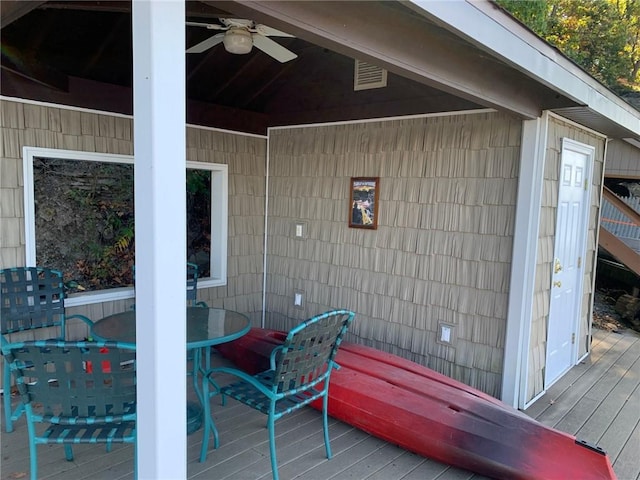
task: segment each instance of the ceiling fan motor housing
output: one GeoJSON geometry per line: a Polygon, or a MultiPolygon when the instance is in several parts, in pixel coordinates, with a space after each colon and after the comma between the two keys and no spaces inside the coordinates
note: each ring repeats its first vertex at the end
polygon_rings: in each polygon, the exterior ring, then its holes
{"type": "Polygon", "coordinates": [[[253,43],[252,38],[252,34],[244,28],[230,28],[224,36],[223,43],[227,52],[234,54],[247,54],[251,51],[253,43]]]}

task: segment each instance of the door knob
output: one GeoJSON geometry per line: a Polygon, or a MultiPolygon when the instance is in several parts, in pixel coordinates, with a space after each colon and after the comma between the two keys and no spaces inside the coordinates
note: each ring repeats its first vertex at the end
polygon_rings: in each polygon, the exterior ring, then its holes
{"type": "Polygon", "coordinates": [[[561,281],[554,281],[553,284],[554,287],[556,287],[560,288],[561,286],[561,281]]]}
{"type": "Polygon", "coordinates": [[[554,265],[554,273],[556,274],[562,271],[562,265],[561,265],[559,260],[557,259],[556,258],[554,265]]]}

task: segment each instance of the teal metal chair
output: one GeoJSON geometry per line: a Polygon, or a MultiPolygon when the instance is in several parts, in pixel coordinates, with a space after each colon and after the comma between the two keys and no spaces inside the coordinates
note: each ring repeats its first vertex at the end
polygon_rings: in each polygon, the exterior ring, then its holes
{"type": "MultiPolygon", "coordinates": [[[[1,346],[11,342],[6,335],[29,331],[35,332],[40,329],[49,328],[54,328],[53,337],[57,340],[65,340],[66,322],[71,319],[79,319],[88,325],[92,324],[91,320],[82,315],[66,316],[64,302],[65,294],[62,273],[53,269],[38,267],[17,267],[0,270],[0,332],[1,346]]],[[[19,418],[23,411],[21,404],[13,411],[11,407],[11,376],[8,362],[4,361],[3,378],[3,395],[5,415],[5,428],[7,432],[13,431],[13,422],[19,418]]]]}
{"type": "MultiPolygon", "coordinates": [[[[275,441],[275,421],[283,416],[321,398],[325,449],[327,458],[331,458],[327,413],[328,395],[331,370],[338,367],[334,360],[337,350],[355,315],[354,313],[346,310],[334,310],[309,319],[290,330],[283,344],[275,348],[270,355],[270,369],[254,376],[237,369],[229,367],[219,367],[208,370],[203,380],[203,390],[205,399],[221,394],[224,403],[225,396],[229,396],[267,415],[267,422],[273,480],[279,480],[275,441]],[[231,374],[240,380],[220,388],[213,377],[217,374],[231,374]]],[[[210,402],[205,400],[204,433],[201,450],[200,462],[206,461],[209,438],[213,433],[215,449],[219,444],[218,433],[211,415],[210,402]]]]}
{"type": "Polygon", "coordinates": [[[187,284],[186,288],[187,292],[187,306],[206,306],[206,303],[197,301],[197,284],[199,276],[199,268],[197,264],[187,262],[187,267],[186,275],[187,279],[187,284]]]}
{"type": "Polygon", "coordinates": [[[134,346],[115,342],[72,342],[45,340],[4,344],[2,350],[14,376],[27,421],[30,456],[30,478],[34,480],[38,478],[37,446],[45,444],[63,444],[67,461],[73,461],[72,444],[106,444],[108,449],[115,443],[136,443],[136,354],[134,346]],[[39,425],[44,424],[48,427],[42,434],[39,425]]]}
{"type": "MultiPolygon", "coordinates": [[[[199,268],[197,264],[187,262],[187,272],[186,270],[187,283],[186,290],[187,306],[198,306],[208,308],[207,302],[197,300],[197,286],[199,275],[199,268]]],[[[204,364],[206,369],[210,368],[211,362],[211,347],[209,346],[200,349],[196,349],[192,352],[188,351],[187,361],[193,361],[192,355],[201,355],[200,359],[204,355],[204,364]]],[[[194,375],[194,384],[197,380],[197,376],[194,375]]]]}

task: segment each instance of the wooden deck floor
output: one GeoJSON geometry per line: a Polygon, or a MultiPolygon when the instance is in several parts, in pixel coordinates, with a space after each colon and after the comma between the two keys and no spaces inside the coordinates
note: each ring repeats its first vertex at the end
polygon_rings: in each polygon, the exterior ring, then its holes
{"type": "MultiPolygon", "coordinates": [[[[607,450],[620,480],[640,480],[640,336],[628,334],[622,335],[596,330],[594,334],[593,352],[590,359],[576,367],[552,387],[549,392],[525,412],[544,423],[599,445],[607,450]]],[[[320,414],[313,409],[304,409],[279,421],[276,428],[281,479],[316,480],[334,479],[401,480],[456,480],[485,478],[410,453],[341,422],[330,420],[333,459],[325,459],[320,414]]],[[[188,478],[195,479],[257,480],[271,478],[265,417],[230,400],[226,408],[216,407],[216,423],[220,431],[221,447],[216,451],[210,451],[206,463],[198,463],[201,430],[188,437],[188,478]]],[[[131,479],[133,475],[133,449],[129,446],[117,446],[107,455],[102,446],[74,446],[75,461],[65,462],[61,446],[39,446],[40,478],[54,480],[99,479],[131,479]]],[[[25,422],[21,418],[12,434],[2,433],[1,480],[28,479],[29,456],[25,422]]]]}
{"type": "Polygon", "coordinates": [[[550,388],[546,394],[525,412],[542,423],[568,433],[603,448],[609,456],[619,480],[640,480],[640,335],[628,330],[622,334],[593,329],[592,353],[588,359],[575,367],[550,388]]]}

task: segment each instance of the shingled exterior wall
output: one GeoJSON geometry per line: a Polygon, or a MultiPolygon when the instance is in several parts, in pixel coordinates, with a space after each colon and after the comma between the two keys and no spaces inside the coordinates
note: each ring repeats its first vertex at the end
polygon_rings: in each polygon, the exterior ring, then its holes
{"type": "Polygon", "coordinates": [[[358,312],[351,331],[352,339],[411,359],[496,396],[500,396],[522,122],[505,114],[485,112],[385,121],[270,130],[267,292],[267,322],[274,328],[287,329],[296,321],[329,308],[346,308],[358,312]],[[380,177],[378,230],[349,229],[349,178],[358,176],[380,177]],[[452,345],[439,344],[437,334],[440,322],[453,327],[452,345]],[[294,224],[300,222],[306,223],[306,237],[298,240],[294,235],[294,224]],[[293,307],[294,290],[305,292],[304,308],[293,307]]]}
{"type": "MultiPolygon", "coordinates": [[[[133,121],[131,117],[40,104],[17,102],[3,99],[0,103],[0,126],[2,130],[2,149],[0,156],[0,268],[23,266],[25,262],[23,146],[114,154],[133,155],[133,121]]],[[[224,164],[229,166],[229,212],[227,285],[199,291],[199,300],[204,300],[211,306],[220,306],[241,311],[249,316],[256,325],[260,323],[262,306],[262,279],[264,223],[266,138],[253,135],[238,134],[200,127],[187,127],[187,160],[224,164]]],[[[122,300],[70,308],[67,313],[81,313],[95,320],[130,307],[134,300],[122,300]]],[[[71,333],[71,338],[83,338],[87,332],[82,325],[77,325],[78,330],[71,333]]]]}

